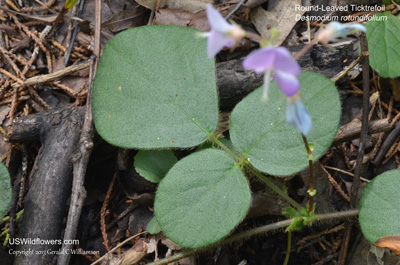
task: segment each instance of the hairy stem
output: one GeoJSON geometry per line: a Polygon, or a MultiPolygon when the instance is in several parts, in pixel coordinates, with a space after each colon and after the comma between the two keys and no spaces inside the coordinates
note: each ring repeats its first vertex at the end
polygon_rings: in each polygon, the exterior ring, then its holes
{"type": "MultiPolygon", "coordinates": [[[[213,248],[224,245],[229,244],[233,242],[251,237],[256,235],[265,234],[269,232],[287,227],[293,223],[294,218],[282,221],[255,228],[233,235],[224,240],[217,243],[203,248],[186,250],[172,256],[147,264],[148,265],[159,265],[168,264],[186,257],[192,256],[206,251],[213,248]]],[[[348,211],[336,212],[317,215],[315,221],[319,221],[332,220],[339,219],[352,218],[358,215],[358,210],[350,210],[348,211]]]]}
{"type": "Polygon", "coordinates": [[[239,160],[241,155],[240,153],[233,151],[219,140],[216,136],[212,135],[210,135],[209,138],[213,143],[215,143],[230,155],[236,160],[239,160]]]}
{"type": "Polygon", "coordinates": [[[309,43],[293,57],[295,58],[293,59],[297,60],[308,50],[315,44],[317,43],[317,39],[315,39],[309,43]]]}
{"type": "Polygon", "coordinates": [[[313,198],[314,194],[312,194],[314,190],[313,179],[313,163],[311,158],[313,154],[312,155],[312,150],[311,150],[307,140],[306,136],[302,135],[303,142],[304,142],[307,153],[309,164],[309,187],[308,191],[309,197],[309,201],[308,210],[310,214],[313,210],[313,198]]]}
{"type": "Polygon", "coordinates": [[[292,231],[288,231],[288,235],[287,250],[284,262],[284,265],[287,265],[288,264],[291,250],[292,233],[292,231]]]}
{"type": "Polygon", "coordinates": [[[246,158],[240,153],[235,152],[233,151],[225,145],[216,137],[212,135],[209,138],[220,147],[228,153],[237,161],[239,161],[239,163],[243,163],[243,164],[246,168],[252,172],[269,187],[273,190],[278,194],[290,204],[297,209],[299,210],[303,207],[301,205],[291,198],[282,190],[273,183],[260,172],[249,163],[247,163],[246,158]]]}
{"type": "Polygon", "coordinates": [[[246,164],[245,166],[251,171],[261,180],[269,187],[273,190],[294,207],[298,210],[301,210],[302,206],[297,202],[291,198],[283,191],[273,183],[266,177],[260,172],[256,169],[250,164],[246,164]]]}

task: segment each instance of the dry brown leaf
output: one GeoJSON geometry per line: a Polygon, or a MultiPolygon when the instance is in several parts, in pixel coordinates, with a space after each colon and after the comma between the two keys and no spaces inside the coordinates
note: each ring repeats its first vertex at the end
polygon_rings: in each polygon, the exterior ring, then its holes
{"type": "Polygon", "coordinates": [[[183,248],[181,247],[169,239],[167,238],[163,238],[165,239],[161,239],[161,243],[167,247],[172,250],[180,250],[183,248]]]}
{"type": "Polygon", "coordinates": [[[377,247],[386,248],[392,251],[397,255],[400,256],[400,235],[393,235],[391,236],[385,236],[380,238],[375,242],[375,246],[377,247]]]}
{"type": "Polygon", "coordinates": [[[262,37],[266,38],[270,38],[272,28],[277,28],[280,34],[275,41],[274,45],[281,45],[286,38],[289,34],[296,23],[297,23],[296,16],[304,14],[304,11],[295,11],[295,5],[301,5],[301,0],[281,0],[277,6],[271,11],[267,11],[260,7],[253,9],[251,13],[251,20],[262,37]]]}
{"type": "Polygon", "coordinates": [[[202,31],[209,31],[210,28],[207,19],[205,15],[202,15],[185,12],[173,10],[165,9],[160,9],[156,14],[154,24],[161,25],[177,25],[187,27],[192,27],[198,29],[202,31]]]}
{"type": "MultiPolygon", "coordinates": [[[[167,8],[172,10],[176,10],[186,12],[196,13],[197,12],[205,9],[207,4],[213,4],[214,1],[210,0],[161,0],[160,3],[159,9],[167,8]]],[[[155,11],[157,3],[157,0],[136,0],[136,2],[145,7],[154,11],[155,11]]]]}
{"type": "Polygon", "coordinates": [[[112,32],[116,32],[124,30],[133,27],[141,25],[143,25],[143,19],[145,15],[146,11],[146,9],[140,6],[136,7],[138,8],[135,8],[127,10],[123,10],[116,14],[112,16],[109,20],[105,21],[102,25],[103,29],[108,29],[112,31],[112,32]]]}
{"type": "Polygon", "coordinates": [[[157,239],[153,237],[153,239],[152,237],[147,245],[147,254],[154,253],[156,253],[156,260],[157,258],[157,246],[160,239],[157,239]]]}
{"type": "Polygon", "coordinates": [[[268,1],[266,0],[248,0],[248,1],[244,3],[246,4],[242,4],[247,7],[252,8],[256,7],[268,1]]]}

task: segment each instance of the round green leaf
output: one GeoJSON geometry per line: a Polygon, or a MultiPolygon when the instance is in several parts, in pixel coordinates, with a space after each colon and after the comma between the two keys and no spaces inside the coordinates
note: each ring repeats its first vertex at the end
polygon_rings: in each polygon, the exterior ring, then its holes
{"type": "Polygon", "coordinates": [[[161,180],[178,160],[174,154],[171,150],[139,150],[134,159],[134,165],[137,172],[143,177],[149,181],[155,183],[159,183],[161,180]]]}
{"type": "Polygon", "coordinates": [[[400,45],[400,20],[392,15],[388,12],[377,14],[366,24],[367,32],[366,31],[367,36],[368,46],[370,54],[369,57],[371,67],[377,71],[381,76],[393,78],[400,76],[400,52],[398,48],[400,45]]]}
{"type": "MultiPolygon", "coordinates": [[[[262,87],[253,92],[238,104],[232,113],[230,121],[230,134],[233,145],[239,152],[243,153],[256,168],[272,175],[287,176],[298,172],[308,166],[307,155],[301,135],[294,127],[286,123],[286,98],[274,82],[272,82],[269,93],[269,99],[267,103],[261,102],[262,87]]],[[[336,134],[340,120],[341,108],[339,95],[333,82],[319,74],[310,72],[303,72],[299,78],[301,87],[300,92],[304,103],[312,119],[312,128],[308,136],[308,142],[314,144],[314,154],[317,159],[328,149],[336,134]]]]}
{"type": "Polygon", "coordinates": [[[156,195],[154,209],[157,220],[164,234],[174,242],[184,247],[196,248],[215,243],[230,233],[246,215],[251,203],[251,193],[246,179],[232,158],[223,151],[215,149],[207,149],[188,156],[178,162],[168,173],[159,185],[156,195]]]}
{"type": "Polygon", "coordinates": [[[146,231],[151,234],[157,234],[161,232],[161,229],[155,217],[154,216],[148,224],[146,228],[146,231]]]}
{"type": "Polygon", "coordinates": [[[169,26],[145,26],[126,30],[108,41],[98,67],[93,90],[93,115],[96,128],[99,134],[109,143],[126,148],[162,148],[189,147],[197,145],[203,142],[215,131],[218,120],[218,103],[215,76],[215,66],[214,59],[207,58],[206,49],[206,40],[195,36],[197,31],[189,27],[169,26]]]}
{"type": "Polygon", "coordinates": [[[9,206],[10,207],[12,195],[10,176],[6,167],[1,163],[0,164],[0,222],[3,217],[8,210],[9,206]]]}
{"type": "Polygon", "coordinates": [[[396,235],[400,235],[400,185],[400,170],[390,170],[374,178],[365,188],[362,195],[359,207],[359,219],[362,231],[367,240],[372,244],[375,244],[376,240],[384,236],[396,235]]]}

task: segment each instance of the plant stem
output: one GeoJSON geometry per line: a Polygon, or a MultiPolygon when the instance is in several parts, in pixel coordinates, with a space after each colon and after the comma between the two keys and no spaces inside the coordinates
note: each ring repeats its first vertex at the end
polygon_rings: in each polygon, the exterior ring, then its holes
{"type": "MultiPolygon", "coordinates": [[[[172,256],[147,264],[148,265],[159,265],[168,264],[177,260],[204,252],[212,248],[219,246],[225,245],[240,240],[251,237],[256,235],[265,234],[269,232],[287,227],[293,223],[294,218],[282,221],[255,228],[236,234],[235,234],[228,238],[213,245],[207,246],[203,248],[193,249],[186,250],[172,256]]],[[[358,210],[350,210],[348,211],[336,212],[317,215],[315,221],[333,220],[338,219],[350,218],[354,217],[358,214],[358,210]]]]}
{"type": "Polygon", "coordinates": [[[219,140],[216,136],[212,135],[209,135],[209,138],[220,147],[229,154],[236,160],[239,160],[241,155],[242,154],[233,151],[219,140]]]}
{"type": "Polygon", "coordinates": [[[310,193],[312,193],[314,189],[313,182],[313,163],[311,158],[312,154],[312,152],[309,146],[306,136],[302,135],[303,142],[304,142],[307,153],[309,164],[309,186],[308,190],[309,198],[308,212],[311,213],[313,210],[313,196],[315,196],[310,193]]]}
{"type": "Polygon", "coordinates": [[[294,59],[297,60],[308,50],[315,44],[316,44],[318,40],[315,38],[314,40],[309,43],[299,52],[294,56],[294,59]]]}
{"type": "Polygon", "coordinates": [[[285,258],[284,265],[287,265],[288,264],[291,250],[292,233],[292,231],[288,231],[288,235],[287,250],[285,258]]]}
{"type": "Polygon", "coordinates": [[[241,153],[238,153],[231,150],[216,137],[212,135],[208,137],[215,143],[228,153],[237,161],[246,161],[244,164],[245,167],[252,172],[269,187],[273,190],[278,194],[290,204],[298,210],[301,210],[302,206],[294,200],[291,198],[283,191],[273,183],[266,177],[253,166],[249,163],[247,163],[246,159],[241,153]]]}
{"type": "MultiPolygon", "coordinates": [[[[361,176],[363,172],[363,161],[365,149],[365,144],[367,136],[369,124],[368,123],[369,109],[370,87],[369,56],[365,57],[362,65],[363,85],[363,92],[362,111],[361,124],[360,142],[356,160],[355,170],[352,184],[350,200],[350,205],[352,208],[356,208],[357,204],[359,181],[361,176]]],[[[339,255],[338,264],[341,265],[345,264],[351,235],[352,228],[352,224],[348,223],[346,227],[342,242],[342,246],[339,255]]],[[[360,40],[360,45],[362,53],[368,53],[368,44],[367,39],[365,34],[362,34],[360,40]]]]}
{"type": "Polygon", "coordinates": [[[256,40],[260,42],[264,40],[261,36],[258,35],[251,32],[246,31],[246,36],[247,38],[251,38],[256,40]]]}
{"type": "Polygon", "coordinates": [[[246,168],[247,168],[251,171],[261,180],[269,187],[277,193],[284,199],[288,202],[294,207],[298,210],[301,210],[302,206],[297,202],[291,198],[283,191],[272,182],[260,172],[256,169],[250,164],[245,164],[246,168]]]}

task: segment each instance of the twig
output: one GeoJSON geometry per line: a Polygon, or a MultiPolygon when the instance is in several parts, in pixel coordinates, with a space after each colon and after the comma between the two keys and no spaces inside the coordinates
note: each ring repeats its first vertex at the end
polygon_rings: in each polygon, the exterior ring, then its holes
{"type": "Polygon", "coordinates": [[[107,214],[107,208],[109,204],[111,198],[112,192],[116,179],[116,175],[115,173],[110,184],[103,203],[101,210],[100,219],[101,227],[100,227],[103,239],[103,244],[108,252],[110,249],[107,232],[106,223],[105,218],[107,214]]]}
{"type": "Polygon", "coordinates": [[[49,74],[36,76],[28,79],[23,82],[24,81],[19,82],[19,84],[14,83],[11,87],[26,85],[33,85],[51,82],[59,79],[65,76],[75,72],[87,69],[90,65],[91,64],[88,60],[88,62],[80,63],[81,64],[72,65],[56,72],[49,74]]]}
{"type": "Polygon", "coordinates": [[[321,232],[317,234],[307,236],[302,239],[298,242],[297,241],[296,245],[301,245],[305,243],[307,241],[309,241],[323,236],[326,235],[333,233],[335,233],[344,229],[345,228],[345,224],[343,222],[342,224],[335,227],[321,232]]]}
{"type": "MultiPolygon", "coordinates": [[[[0,103],[0,105],[4,105],[8,104],[12,102],[12,99],[4,99],[6,100],[1,100],[0,103]]],[[[30,99],[30,96],[22,96],[18,98],[17,101],[24,101],[30,99]]]]}
{"type": "Polygon", "coordinates": [[[13,2],[9,0],[5,0],[5,1],[7,4],[9,6],[18,12],[21,10],[13,3],[13,2]]]}
{"type": "Polygon", "coordinates": [[[375,157],[382,143],[382,141],[384,133],[381,133],[378,135],[378,139],[372,150],[368,155],[368,159],[370,160],[375,157]]]}
{"type": "Polygon", "coordinates": [[[76,98],[77,92],[76,92],[71,88],[66,85],[62,84],[58,81],[57,81],[53,83],[55,86],[63,90],[68,94],[73,97],[76,98]]]}
{"type": "Polygon", "coordinates": [[[4,74],[5,75],[11,79],[15,81],[21,85],[23,84],[23,81],[9,72],[1,68],[0,69],[0,73],[4,74]]]}
{"type": "Polygon", "coordinates": [[[332,81],[336,83],[337,81],[343,77],[353,68],[359,63],[367,56],[369,55],[369,52],[367,51],[363,51],[359,57],[354,61],[344,70],[332,78],[331,79],[332,81]]]}
{"type": "MultiPolygon", "coordinates": [[[[85,118],[81,136],[75,157],[73,160],[73,179],[71,200],[67,223],[65,231],[64,239],[70,240],[76,238],[77,229],[84,202],[86,197],[86,191],[84,187],[84,181],[89,160],[93,145],[94,127],[91,106],[91,94],[94,78],[97,70],[98,60],[100,58],[101,44],[101,0],[95,0],[95,25],[94,56],[90,62],[90,70],[88,94],[87,98],[85,118]]],[[[70,245],[63,244],[62,249],[66,255],[60,255],[57,261],[57,265],[68,265],[69,263],[71,253],[69,250],[73,247],[70,245]]]]}
{"type": "Polygon", "coordinates": [[[3,56],[10,65],[15,72],[18,76],[22,77],[21,73],[19,69],[16,65],[8,55],[6,50],[0,45],[0,51],[3,56]]]}
{"type": "Polygon", "coordinates": [[[30,37],[38,44],[41,50],[45,53],[47,52],[47,48],[43,45],[43,40],[39,38],[33,33],[30,31],[28,27],[19,22],[19,21],[15,15],[12,15],[12,17],[19,28],[21,29],[30,37]]]}
{"type": "Polygon", "coordinates": [[[387,119],[390,120],[391,118],[391,116],[393,108],[394,99],[395,98],[391,97],[388,108],[387,119]]]}
{"type": "Polygon", "coordinates": [[[16,111],[17,106],[18,92],[18,88],[14,88],[12,100],[9,115],[10,120],[9,127],[10,128],[11,128],[13,120],[14,120],[14,116],[16,111]]]}
{"type": "MultiPolygon", "coordinates": [[[[86,191],[84,187],[84,181],[88,162],[93,146],[93,141],[94,129],[91,108],[91,90],[96,69],[97,60],[91,60],[89,81],[90,80],[85,117],[82,132],[78,148],[73,160],[73,178],[71,200],[65,232],[64,239],[67,240],[75,239],[79,220],[86,196],[86,191]]],[[[57,265],[67,265],[69,262],[72,246],[73,245],[63,244],[62,249],[63,252],[68,254],[58,256],[57,265]]]]}
{"type": "Polygon", "coordinates": [[[47,64],[48,72],[51,73],[53,72],[53,64],[51,58],[51,54],[48,50],[45,54],[46,54],[46,58],[47,64]]]}
{"type": "Polygon", "coordinates": [[[237,11],[246,0],[241,0],[232,8],[231,9],[225,17],[225,21],[226,20],[233,14],[237,11]]]}
{"type": "MultiPolygon", "coordinates": [[[[368,129],[369,100],[370,96],[370,82],[369,61],[368,57],[365,57],[363,63],[362,67],[363,77],[363,96],[361,126],[360,141],[356,162],[356,164],[351,191],[350,202],[350,206],[355,209],[357,202],[359,181],[363,170],[363,162],[365,146],[365,142],[367,137],[368,129]]],[[[346,228],[344,236],[344,242],[341,249],[338,263],[342,265],[345,264],[352,227],[352,224],[349,223],[346,228]]],[[[365,34],[361,35],[360,43],[362,54],[368,51],[368,45],[367,40],[365,34]]]]}
{"type": "Polygon", "coordinates": [[[346,174],[352,177],[354,177],[354,174],[346,171],[344,170],[342,170],[338,168],[328,166],[324,165],[323,167],[327,169],[330,169],[335,171],[340,172],[344,174],[346,174]]]}
{"type": "Polygon", "coordinates": [[[44,109],[51,109],[51,106],[47,104],[45,100],[42,98],[40,96],[34,88],[30,87],[29,88],[29,92],[31,96],[34,100],[38,102],[44,107],[46,108],[44,109]]]}
{"type": "Polygon", "coordinates": [[[400,135],[400,122],[397,122],[395,129],[390,133],[383,143],[376,156],[372,163],[376,166],[380,165],[386,154],[395,141],[397,140],[400,135]]]}
{"type": "MultiPolygon", "coordinates": [[[[287,227],[293,223],[294,219],[290,219],[263,226],[248,230],[234,235],[224,240],[213,245],[198,249],[194,249],[186,250],[172,256],[147,264],[148,265],[159,265],[168,264],[175,261],[204,252],[214,247],[229,244],[233,242],[254,236],[259,235],[265,234],[269,232],[287,227]]],[[[316,215],[316,221],[320,221],[338,219],[343,219],[355,217],[358,213],[358,210],[350,210],[348,211],[338,212],[316,215]]]]}
{"type": "MultiPolygon", "coordinates": [[[[26,74],[36,59],[39,53],[39,44],[36,44],[33,52],[30,59],[24,67],[24,68],[21,74],[24,77],[24,79],[26,74]]],[[[51,25],[47,25],[39,35],[39,41],[42,42],[50,32],[52,30],[53,26],[51,25]]],[[[52,71],[52,65],[50,53],[47,50],[46,55],[46,57],[48,65],[49,72],[51,73],[52,71]]]]}
{"type": "Polygon", "coordinates": [[[335,188],[344,199],[348,202],[350,202],[350,198],[343,190],[336,181],[330,174],[323,165],[321,167],[325,172],[327,175],[330,182],[335,188]]]}
{"type": "MultiPolygon", "coordinates": [[[[351,122],[348,124],[344,125],[339,128],[338,132],[333,141],[332,145],[336,145],[343,142],[349,141],[360,137],[361,129],[362,129],[361,122],[351,122]]],[[[391,125],[389,121],[386,119],[380,119],[382,120],[371,121],[369,125],[368,126],[368,133],[370,134],[374,134],[378,133],[387,132],[393,129],[394,125],[391,125]]]]}
{"type": "MultiPolygon", "coordinates": [[[[67,50],[66,50],[64,62],[65,67],[68,63],[74,44],[76,37],[80,28],[79,24],[74,21],[75,27],[73,32],[72,37],[69,41],[69,45],[67,50]]],[[[84,6],[85,0],[80,0],[79,9],[77,13],[77,17],[81,17],[84,6]]]]}
{"type": "Polygon", "coordinates": [[[94,54],[97,58],[98,59],[100,58],[101,50],[101,26],[102,22],[101,17],[102,10],[101,1],[99,0],[95,0],[95,26],[94,45],[95,43],[94,50],[94,54]]]}
{"type": "Polygon", "coordinates": [[[389,153],[385,155],[386,159],[381,163],[384,165],[399,151],[400,151],[400,142],[396,144],[392,147],[393,151],[389,154],[389,153]]]}
{"type": "Polygon", "coordinates": [[[391,126],[394,126],[395,123],[400,120],[400,112],[398,112],[391,122],[391,126]]]}
{"type": "Polygon", "coordinates": [[[0,90],[0,99],[3,98],[4,94],[5,94],[8,87],[9,87],[11,83],[8,79],[3,82],[5,83],[1,85],[0,90]]]}
{"type": "Polygon", "coordinates": [[[146,231],[139,233],[130,237],[125,240],[109,251],[104,255],[100,258],[94,262],[89,265],[95,265],[102,261],[102,260],[110,254],[112,253],[123,246],[124,245],[129,242],[136,237],[143,234],[148,233],[146,231]]]}
{"type": "Polygon", "coordinates": [[[50,12],[54,12],[50,9],[49,8],[57,1],[55,0],[51,0],[39,7],[25,7],[21,8],[21,12],[29,13],[30,12],[37,12],[43,10],[49,10],[50,12]]]}

